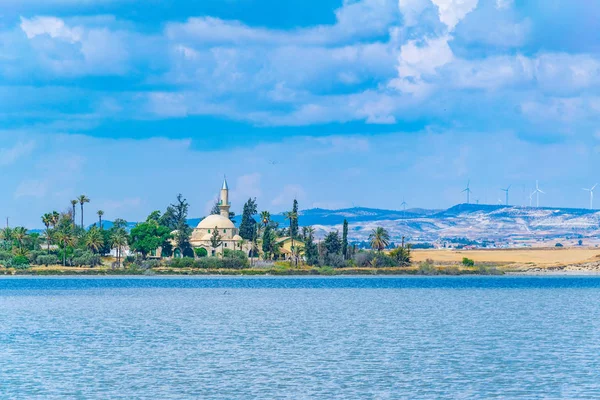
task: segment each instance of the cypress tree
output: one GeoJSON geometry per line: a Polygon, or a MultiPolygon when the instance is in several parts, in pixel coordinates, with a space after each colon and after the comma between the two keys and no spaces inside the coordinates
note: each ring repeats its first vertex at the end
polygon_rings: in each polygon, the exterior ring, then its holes
{"type": "Polygon", "coordinates": [[[292,212],[295,217],[294,217],[292,221],[290,221],[290,236],[293,238],[298,238],[299,227],[298,226],[298,203],[296,199],[294,199],[293,204],[292,212]]]}
{"type": "Polygon", "coordinates": [[[348,259],[348,223],[346,219],[345,218],[343,223],[342,244],[342,254],[344,258],[344,259],[348,259]]]}
{"type": "Polygon", "coordinates": [[[319,254],[317,246],[314,242],[313,235],[311,231],[305,239],[306,240],[304,249],[306,260],[307,265],[313,266],[319,264],[319,254]]]}
{"type": "Polygon", "coordinates": [[[246,240],[251,240],[254,238],[254,234],[256,227],[256,222],[253,217],[257,212],[257,206],[256,199],[249,198],[247,202],[244,204],[241,224],[240,225],[239,232],[240,236],[246,240]]]}
{"type": "Polygon", "coordinates": [[[273,237],[271,232],[272,232],[271,226],[267,225],[264,230],[263,235],[262,247],[263,253],[265,259],[269,259],[269,258],[271,251],[272,244],[271,242],[273,237]]]}

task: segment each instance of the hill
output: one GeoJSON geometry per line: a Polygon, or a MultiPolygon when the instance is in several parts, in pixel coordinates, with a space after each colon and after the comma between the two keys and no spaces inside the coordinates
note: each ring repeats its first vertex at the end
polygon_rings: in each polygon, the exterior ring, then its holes
{"type": "MultiPolygon", "coordinates": [[[[392,240],[397,241],[403,236],[414,242],[432,242],[464,237],[470,241],[493,241],[497,243],[526,243],[563,238],[596,238],[599,234],[600,212],[586,209],[560,208],[545,207],[541,208],[494,205],[459,204],[445,210],[431,210],[418,208],[403,210],[390,210],[359,207],[334,210],[318,208],[303,210],[299,213],[300,226],[311,225],[316,229],[318,238],[333,230],[341,230],[343,220],[347,219],[349,223],[350,235],[353,240],[366,240],[373,228],[380,226],[386,228],[390,233],[392,240]]],[[[282,214],[271,216],[282,227],[287,225],[282,214]]],[[[196,226],[202,218],[192,218],[187,221],[192,227],[196,226]]],[[[104,221],[105,229],[112,226],[112,221],[104,221]]],[[[233,220],[238,226],[241,219],[239,215],[233,220]]],[[[128,228],[134,227],[136,223],[129,223],[128,228]]]]}

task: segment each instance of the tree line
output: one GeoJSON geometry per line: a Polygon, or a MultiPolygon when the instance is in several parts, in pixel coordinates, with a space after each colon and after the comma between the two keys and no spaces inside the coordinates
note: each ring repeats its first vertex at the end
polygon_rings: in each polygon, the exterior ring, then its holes
{"type": "MultiPolygon", "coordinates": [[[[101,264],[103,257],[113,254],[115,260],[112,267],[122,267],[125,248],[138,255],[143,260],[152,255],[160,248],[162,257],[173,257],[201,258],[208,255],[204,248],[193,248],[190,242],[192,227],[187,224],[189,204],[180,193],[174,202],[163,211],[156,210],[150,213],[144,221],[132,227],[123,219],[115,219],[107,229],[103,220],[104,213],[101,209],[96,212],[98,220],[86,230],[84,223],[84,212],[91,199],[85,195],[77,196],[63,212],[52,211],[42,215],[41,220],[45,227],[43,235],[28,231],[24,227],[6,228],[0,230],[0,264],[17,268],[31,265],[96,266],[101,264]],[[75,217],[78,210],[80,219],[75,217]]],[[[341,235],[338,230],[327,233],[323,239],[317,242],[313,226],[299,226],[299,201],[293,200],[291,209],[283,214],[285,226],[280,227],[278,222],[272,219],[270,211],[258,211],[257,198],[249,198],[244,204],[238,233],[242,238],[238,248],[250,248],[250,260],[261,257],[266,261],[279,260],[282,256],[282,239],[291,240],[291,259],[295,266],[301,263],[311,266],[326,266],[337,267],[356,266],[367,267],[409,265],[411,247],[402,240],[402,245],[388,252],[384,252],[390,245],[390,234],[382,227],[372,230],[369,239],[372,251],[368,252],[357,249],[356,245],[349,242],[349,230],[348,221],[344,220],[341,235]]],[[[209,243],[214,250],[221,245],[222,241],[219,231],[214,229],[209,243]]],[[[228,251],[230,257],[247,257],[248,253],[239,254],[228,251]]],[[[212,213],[218,212],[218,207],[214,207],[212,213]]]]}

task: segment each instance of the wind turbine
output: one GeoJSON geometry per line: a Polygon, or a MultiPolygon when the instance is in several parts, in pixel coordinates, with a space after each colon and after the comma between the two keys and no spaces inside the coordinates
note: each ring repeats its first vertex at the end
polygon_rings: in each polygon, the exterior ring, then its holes
{"type": "Polygon", "coordinates": [[[533,207],[532,206],[533,197],[536,192],[534,191],[530,193],[529,198],[529,207],[533,207]]]}
{"type": "Polygon", "coordinates": [[[506,193],[506,206],[510,205],[509,204],[509,191],[512,185],[510,185],[505,189],[500,189],[506,193]]]}
{"type": "Polygon", "coordinates": [[[593,203],[594,191],[596,187],[599,184],[595,184],[594,186],[588,189],[585,188],[582,190],[587,191],[590,193],[590,209],[593,209],[593,203]]]}
{"type": "Polygon", "coordinates": [[[546,193],[542,191],[539,187],[539,183],[536,179],[536,188],[534,192],[536,195],[536,207],[539,208],[539,194],[546,194],[546,193]]]}
{"type": "Polygon", "coordinates": [[[467,196],[467,204],[470,204],[470,195],[472,192],[470,188],[470,180],[469,180],[466,188],[462,191],[463,193],[466,192],[467,196]]]}
{"type": "Polygon", "coordinates": [[[401,204],[401,206],[403,209],[403,218],[405,221],[406,217],[406,208],[407,204],[404,199],[403,197],[403,200],[401,204]]]}

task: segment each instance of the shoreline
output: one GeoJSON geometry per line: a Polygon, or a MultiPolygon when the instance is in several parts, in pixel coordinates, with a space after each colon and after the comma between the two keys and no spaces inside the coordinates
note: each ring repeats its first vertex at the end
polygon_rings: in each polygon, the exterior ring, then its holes
{"type": "Polygon", "coordinates": [[[164,277],[233,277],[372,277],[471,277],[492,276],[521,277],[566,276],[600,276],[600,270],[562,270],[551,269],[545,270],[515,271],[500,269],[493,273],[480,272],[475,270],[446,273],[442,271],[435,273],[421,273],[417,270],[406,270],[402,271],[392,270],[370,270],[344,269],[319,271],[315,270],[295,270],[279,271],[267,270],[263,271],[257,270],[233,270],[217,271],[213,270],[197,271],[184,270],[180,271],[159,271],[125,270],[109,270],[92,269],[79,271],[65,270],[34,270],[0,271],[0,278],[23,277],[137,277],[159,278],[164,277]]]}
{"type": "Polygon", "coordinates": [[[45,275],[37,274],[0,274],[0,280],[5,279],[26,279],[49,278],[113,279],[159,279],[163,278],[168,279],[176,278],[181,279],[210,279],[265,278],[377,278],[475,278],[479,277],[498,278],[556,277],[600,277],[600,273],[595,272],[587,273],[579,271],[569,271],[567,272],[552,272],[548,273],[530,272],[521,272],[517,273],[511,272],[500,275],[467,274],[457,275],[442,274],[434,275],[406,274],[348,274],[326,275],[297,275],[292,274],[286,275],[279,275],[265,274],[261,275],[225,274],[158,274],[154,275],[134,274],[50,274],[45,275]]]}

